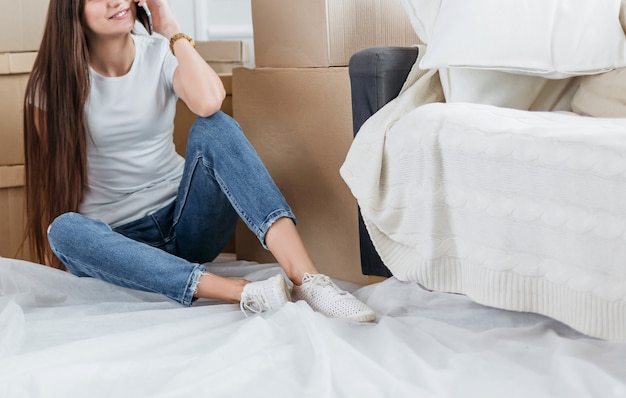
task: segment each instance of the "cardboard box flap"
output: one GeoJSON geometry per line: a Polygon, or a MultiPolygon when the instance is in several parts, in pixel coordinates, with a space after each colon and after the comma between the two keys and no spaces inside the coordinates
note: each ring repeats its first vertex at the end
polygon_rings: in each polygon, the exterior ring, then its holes
{"type": "Polygon", "coordinates": [[[0,74],[4,75],[9,74],[29,73],[32,69],[35,60],[38,52],[22,52],[20,53],[0,53],[0,74]]]}
{"type": "Polygon", "coordinates": [[[24,185],[25,172],[24,165],[18,165],[14,166],[4,166],[0,167],[0,188],[20,187],[24,185]]]}
{"type": "Polygon", "coordinates": [[[213,41],[202,41],[196,42],[196,49],[201,56],[209,63],[218,62],[231,62],[244,63],[248,61],[250,57],[248,44],[242,41],[224,41],[217,40],[213,41]]]}

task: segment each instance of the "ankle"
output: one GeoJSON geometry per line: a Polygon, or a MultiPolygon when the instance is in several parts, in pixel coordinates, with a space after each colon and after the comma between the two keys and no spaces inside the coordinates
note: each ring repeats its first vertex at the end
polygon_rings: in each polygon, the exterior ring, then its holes
{"type": "Polygon", "coordinates": [[[288,271],[285,271],[288,277],[294,285],[299,286],[301,285],[304,278],[306,274],[316,275],[320,273],[313,265],[308,267],[303,267],[288,271]]]}
{"type": "Polygon", "coordinates": [[[227,278],[210,273],[203,273],[200,278],[194,296],[198,298],[210,298],[232,303],[237,303],[241,300],[241,295],[246,284],[250,283],[249,281],[242,279],[237,279],[227,278]]]}

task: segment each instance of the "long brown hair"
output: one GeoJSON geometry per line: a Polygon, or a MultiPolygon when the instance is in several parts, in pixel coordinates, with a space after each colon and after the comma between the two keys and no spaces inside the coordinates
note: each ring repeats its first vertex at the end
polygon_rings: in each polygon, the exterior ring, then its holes
{"type": "Polygon", "coordinates": [[[59,268],[64,268],[58,259],[51,253],[46,234],[48,226],[58,215],[70,211],[77,211],[82,199],[87,180],[86,145],[87,135],[85,105],[90,88],[90,81],[88,65],[88,52],[83,23],[84,0],[50,0],[49,7],[41,44],[29,80],[24,101],[24,129],[26,209],[27,213],[26,235],[30,241],[36,261],[59,268]]]}

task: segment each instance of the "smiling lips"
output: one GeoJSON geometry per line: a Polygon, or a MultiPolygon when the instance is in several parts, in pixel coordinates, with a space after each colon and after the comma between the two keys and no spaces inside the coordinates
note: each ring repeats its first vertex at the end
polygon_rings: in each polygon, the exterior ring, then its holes
{"type": "Polygon", "coordinates": [[[122,19],[126,17],[129,13],[129,9],[125,9],[110,17],[109,19],[122,19]]]}

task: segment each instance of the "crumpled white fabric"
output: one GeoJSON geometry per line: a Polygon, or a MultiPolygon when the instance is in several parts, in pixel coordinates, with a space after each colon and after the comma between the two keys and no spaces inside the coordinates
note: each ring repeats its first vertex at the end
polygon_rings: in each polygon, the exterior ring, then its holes
{"type": "MultiPolygon", "coordinates": [[[[4,398],[77,397],[175,397],[192,396],[215,397],[360,397],[626,397],[626,345],[587,338],[553,320],[538,315],[503,311],[475,304],[464,296],[430,292],[413,283],[390,279],[382,283],[359,288],[354,293],[376,310],[380,318],[373,324],[360,324],[325,317],[313,311],[303,302],[289,303],[279,310],[246,318],[237,305],[204,300],[191,307],[183,307],[159,295],[133,291],[92,279],[81,278],[36,264],[0,258],[0,396],[4,398]]],[[[212,270],[226,275],[262,279],[281,271],[276,264],[231,263],[215,264],[212,270]]],[[[341,284],[352,291],[355,285],[341,284]]]]}

